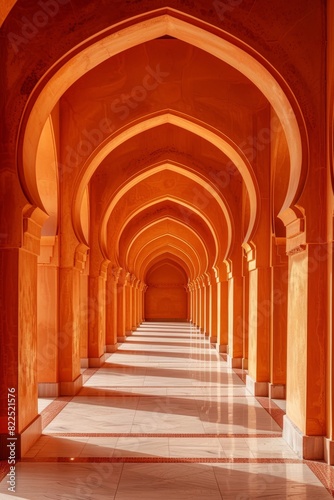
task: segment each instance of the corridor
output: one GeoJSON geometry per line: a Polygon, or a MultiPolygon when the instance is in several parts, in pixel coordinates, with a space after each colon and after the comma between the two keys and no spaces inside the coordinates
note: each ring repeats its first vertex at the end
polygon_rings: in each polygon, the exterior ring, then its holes
{"type": "Polygon", "coordinates": [[[32,500],[51,499],[181,500],[270,498],[327,499],[332,497],[324,485],[330,489],[330,468],[325,463],[301,461],[281,437],[283,411],[272,401],[250,395],[245,388],[242,370],[228,368],[224,355],[219,355],[206,337],[189,323],[171,323],[145,322],[122,344],[116,353],[109,354],[103,367],[86,369],[83,373],[85,383],[77,396],[38,400],[44,429],[41,437],[16,466],[17,488],[15,495],[8,493],[4,478],[0,486],[0,499],[19,498],[32,500]]]}

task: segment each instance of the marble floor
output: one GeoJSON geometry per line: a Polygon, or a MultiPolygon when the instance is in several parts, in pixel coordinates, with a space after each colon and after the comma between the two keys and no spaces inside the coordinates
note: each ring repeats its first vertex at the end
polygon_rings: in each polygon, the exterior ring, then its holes
{"type": "Polygon", "coordinates": [[[99,369],[88,368],[84,373],[85,384],[77,396],[45,399],[39,401],[44,428],[42,436],[16,466],[16,493],[8,492],[7,477],[3,471],[0,486],[0,499],[16,498],[33,500],[50,499],[181,500],[224,499],[243,500],[256,498],[267,499],[283,499],[288,498],[318,500],[333,498],[334,485],[333,468],[323,463],[300,460],[282,438],[282,421],[285,404],[251,396],[246,390],[244,382],[244,371],[228,369],[226,361],[197,329],[187,323],[145,323],[120,346],[118,351],[109,355],[105,364],[99,369]]]}

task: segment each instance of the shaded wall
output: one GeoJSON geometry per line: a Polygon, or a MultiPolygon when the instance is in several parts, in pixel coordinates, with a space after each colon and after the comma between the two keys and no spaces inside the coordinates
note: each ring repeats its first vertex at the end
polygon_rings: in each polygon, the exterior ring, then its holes
{"type": "Polygon", "coordinates": [[[148,273],[147,278],[148,288],[145,295],[145,320],[162,319],[169,319],[186,320],[188,308],[187,300],[187,292],[185,288],[186,282],[186,277],[183,271],[173,264],[167,263],[154,268],[148,273]]]}

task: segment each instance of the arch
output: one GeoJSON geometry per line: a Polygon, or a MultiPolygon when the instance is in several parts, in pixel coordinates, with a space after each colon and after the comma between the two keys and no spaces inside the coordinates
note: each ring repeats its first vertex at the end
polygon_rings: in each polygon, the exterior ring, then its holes
{"type": "MultiPolygon", "coordinates": [[[[80,178],[73,201],[73,214],[78,214],[81,201],[85,187],[103,159],[118,146],[130,138],[143,131],[166,123],[170,123],[193,132],[197,135],[206,139],[231,158],[242,174],[250,196],[251,212],[249,227],[245,238],[245,242],[249,238],[256,224],[257,211],[259,194],[255,176],[248,161],[236,145],[232,146],[228,138],[214,131],[209,127],[186,118],[168,112],[148,118],[143,122],[138,122],[112,139],[107,139],[95,150],[93,155],[86,162],[87,166],[80,178]]],[[[229,228],[229,246],[231,245],[232,239],[231,217],[226,204],[210,184],[197,174],[181,168],[173,162],[164,163],[153,167],[152,172],[146,171],[134,177],[114,196],[108,208],[101,227],[102,241],[105,240],[105,233],[108,218],[114,206],[125,193],[135,184],[164,169],[169,169],[191,178],[211,192],[220,205],[229,228]]],[[[80,240],[84,240],[80,224],[80,220],[78,217],[74,222],[74,227],[80,240]]]]}
{"type": "Polygon", "coordinates": [[[7,1],[3,1],[0,10],[0,28],[4,22],[9,15],[11,10],[12,10],[15,5],[17,1],[18,0],[5,0],[7,1]]]}
{"type": "Polygon", "coordinates": [[[176,220],[169,217],[163,217],[165,218],[161,218],[158,220],[146,225],[143,229],[139,230],[137,234],[135,235],[134,236],[132,241],[126,252],[126,261],[131,251],[132,247],[137,239],[144,233],[154,226],[161,224],[165,221],[172,221],[177,224],[184,228],[186,230],[191,232],[198,239],[200,243],[203,247],[203,250],[206,256],[206,262],[208,263],[209,259],[207,250],[204,244],[204,243],[197,233],[190,227],[183,224],[176,220]]]}
{"type": "Polygon", "coordinates": [[[57,149],[52,118],[49,116],[43,128],[40,138],[37,151],[36,160],[36,166],[37,186],[39,194],[46,212],[49,216],[42,228],[42,235],[54,237],[57,233],[58,225],[58,186],[57,149]]]}
{"type": "Polygon", "coordinates": [[[199,268],[195,269],[195,264],[185,252],[171,243],[165,243],[158,248],[152,251],[145,256],[144,257],[139,264],[138,269],[138,273],[141,277],[145,275],[146,271],[155,260],[159,260],[161,256],[165,254],[170,255],[174,258],[183,263],[184,267],[187,268],[189,276],[194,278],[199,273],[199,268]]]}
{"type": "Polygon", "coordinates": [[[142,247],[136,256],[134,263],[135,272],[136,270],[141,268],[143,260],[145,260],[145,256],[150,256],[150,248],[154,242],[156,246],[156,249],[165,247],[170,248],[178,249],[182,253],[191,261],[193,266],[195,270],[195,275],[199,275],[202,268],[200,256],[196,250],[192,247],[188,241],[182,240],[174,235],[160,235],[144,245],[142,247]]]}
{"type": "MultiPolygon", "coordinates": [[[[171,201],[176,203],[185,208],[194,212],[206,223],[209,228],[215,242],[216,247],[217,251],[216,258],[217,261],[219,245],[219,239],[214,227],[209,219],[199,210],[188,203],[184,201],[174,197],[170,196],[166,196],[162,198],[165,201],[171,201]]],[[[148,207],[154,205],[162,200],[161,198],[156,198],[151,200],[141,207],[136,211],[132,214],[132,218],[134,217],[143,210],[148,207]]],[[[107,249],[105,254],[108,255],[107,249]]],[[[129,221],[132,219],[128,219],[128,223],[129,221]]]]}
{"type": "MultiPolygon", "coordinates": [[[[113,210],[122,197],[126,195],[133,186],[164,170],[168,170],[178,173],[199,184],[202,188],[206,189],[212,198],[216,200],[223,213],[227,226],[228,233],[227,242],[227,254],[233,240],[232,225],[232,214],[222,195],[218,194],[211,184],[197,174],[186,169],[172,162],[167,163],[163,162],[137,175],[133,178],[115,194],[114,194],[102,219],[100,239],[101,247],[107,256],[107,231],[108,221],[113,210]]],[[[182,200],[174,196],[165,196],[162,198],[155,198],[144,204],[132,213],[130,217],[125,218],[123,225],[118,235],[115,235],[116,239],[116,243],[118,246],[121,234],[124,229],[135,216],[146,208],[155,204],[159,201],[171,201],[197,214],[205,223],[209,228],[215,242],[216,248],[216,258],[218,258],[220,245],[218,236],[214,227],[207,215],[202,212],[185,200],[182,200]]]]}
{"type": "Polygon", "coordinates": [[[173,253],[171,253],[167,251],[162,251],[150,259],[147,263],[146,267],[142,273],[145,278],[148,271],[148,270],[158,263],[165,259],[175,262],[181,266],[185,272],[186,276],[190,277],[190,269],[185,261],[179,256],[173,253]]]}
{"type": "MultiPolygon", "coordinates": [[[[64,92],[82,75],[105,60],[136,45],[165,35],[169,35],[202,49],[240,71],[262,92],[271,104],[280,120],[286,136],[290,158],[290,168],[289,185],[281,211],[285,210],[294,202],[300,183],[302,168],[302,140],[297,118],[293,107],[278,80],[284,80],[267,61],[262,60],[258,54],[240,40],[236,40],[237,44],[227,40],[225,31],[214,29],[220,36],[208,30],[208,25],[197,19],[185,15],[173,10],[168,10],[168,14],[157,11],[146,14],[144,22],[139,16],[133,20],[133,24],[126,26],[122,23],[103,33],[103,39],[100,32],[91,38],[89,46],[83,49],[79,46],[73,49],[68,59],[58,71],[51,76],[52,68],[31,96],[26,108],[26,114],[21,131],[22,150],[19,156],[19,167],[23,185],[29,196],[38,206],[42,207],[36,183],[35,160],[40,133],[49,114],[64,92]],[[264,63],[270,67],[272,73],[265,67],[264,63]]],[[[243,167],[244,163],[236,152],[237,148],[229,146],[226,150],[233,155],[231,159],[237,160],[238,168],[243,167]]],[[[300,122],[303,122],[297,102],[289,90],[289,93],[300,122]]],[[[255,221],[252,213],[252,220],[245,241],[250,238],[255,221]]],[[[249,178],[251,173],[245,172],[249,178]]],[[[250,196],[256,194],[251,191],[250,196]]],[[[203,131],[208,132],[204,127],[203,131]]]]}

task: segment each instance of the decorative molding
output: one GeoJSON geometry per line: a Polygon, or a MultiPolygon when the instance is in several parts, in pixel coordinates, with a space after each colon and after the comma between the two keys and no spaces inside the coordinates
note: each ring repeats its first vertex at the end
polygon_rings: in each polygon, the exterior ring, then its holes
{"type": "Polygon", "coordinates": [[[105,280],[107,279],[107,275],[108,267],[110,262],[109,260],[105,260],[101,263],[100,270],[100,277],[104,278],[105,280]]]}
{"type": "Polygon", "coordinates": [[[47,220],[48,216],[47,214],[38,208],[30,206],[24,211],[23,218],[23,235],[22,248],[38,256],[40,252],[40,248],[41,230],[44,223],[47,220]]]}
{"type": "Polygon", "coordinates": [[[306,244],[302,244],[293,248],[288,251],[287,250],[287,255],[290,256],[292,256],[296,254],[304,252],[307,248],[307,246],[306,244]]]}
{"type": "Polygon", "coordinates": [[[121,267],[117,267],[113,266],[111,269],[111,271],[112,279],[117,283],[119,279],[122,269],[121,267]]]}
{"type": "Polygon", "coordinates": [[[38,259],[38,265],[44,265],[59,266],[59,258],[58,245],[59,241],[57,236],[42,236],[40,242],[40,253],[38,259]]]}
{"type": "Polygon", "coordinates": [[[88,254],[89,247],[88,247],[84,244],[80,244],[76,247],[75,251],[74,260],[74,267],[82,272],[83,271],[84,271],[88,254]]]}

